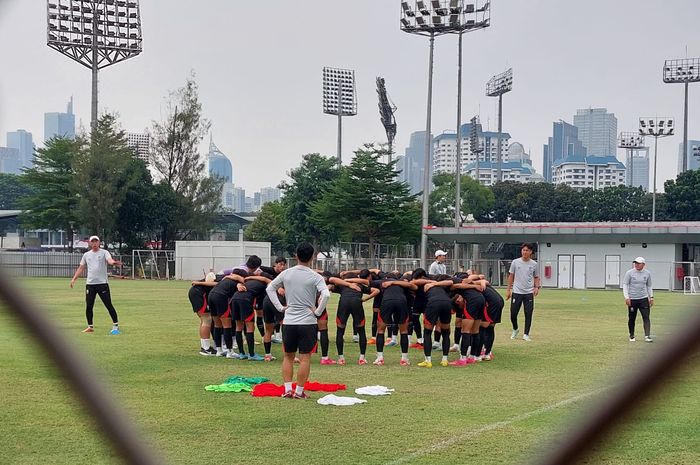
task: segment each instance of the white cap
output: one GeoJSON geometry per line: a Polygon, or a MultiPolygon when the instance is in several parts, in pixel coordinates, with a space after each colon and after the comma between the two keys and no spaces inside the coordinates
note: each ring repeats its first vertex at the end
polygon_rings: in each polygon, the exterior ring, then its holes
{"type": "Polygon", "coordinates": [[[94,240],[98,241],[99,242],[100,240],[98,236],[94,235],[92,236],[90,236],[89,241],[90,242],[94,240]]]}
{"type": "Polygon", "coordinates": [[[435,257],[442,256],[446,256],[447,254],[448,253],[440,249],[435,252],[435,257]]]}
{"type": "Polygon", "coordinates": [[[642,256],[636,258],[632,261],[635,263],[645,264],[645,260],[642,256]]]}

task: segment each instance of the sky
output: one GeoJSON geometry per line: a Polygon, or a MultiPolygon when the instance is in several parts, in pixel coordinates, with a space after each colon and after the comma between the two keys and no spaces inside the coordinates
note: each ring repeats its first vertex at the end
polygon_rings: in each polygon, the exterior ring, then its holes
{"type": "MultiPolygon", "coordinates": [[[[343,119],[343,163],[350,163],[353,151],[366,142],[386,142],[386,136],[378,113],[375,78],[381,75],[397,111],[396,153],[403,154],[411,133],[425,129],[427,92],[428,39],[400,31],[400,0],[199,0],[140,0],[144,53],[101,71],[99,110],[118,113],[123,130],[140,133],[162,119],[168,92],[183,86],[189,74],[194,71],[205,116],[211,121],[213,142],[232,160],[235,184],[251,193],[265,186],[276,186],[306,153],[336,154],[337,118],[322,112],[322,67],[353,68],[357,78],[358,115],[343,119]]],[[[552,123],[561,119],[572,123],[576,109],[605,107],[618,117],[618,131],[636,131],[639,117],[652,115],[676,117],[677,135],[659,140],[658,184],[676,177],[678,148],[682,140],[683,85],[662,83],[663,60],[700,56],[699,2],[695,0],[670,0],[666,2],[643,0],[492,0],[491,27],[464,35],[463,122],[478,113],[485,127],[497,130],[497,99],[485,96],[485,82],[493,75],[513,66],[514,90],[504,96],[503,129],[530,151],[536,171],[542,172],[542,147],[552,132],[552,123]]],[[[41,0],[0,0],[0,145],[5,145],[5,132],[24,128],[33,133],[36,144],[43,143],[43,112],[65,111],[66,102],[73,96],[77,124],[89,126],[91,77],[89,70],[46,46],[46,2],[41,0]]],[[[457,36],[436,38],[432,122],[433,135],[456,130],[457,36]]],[[[690,86],[689,139],[700,139],[700,84],[690,86]]],[[[202,143],[202,156],[207,152],[208,138],[202,143]]]]}

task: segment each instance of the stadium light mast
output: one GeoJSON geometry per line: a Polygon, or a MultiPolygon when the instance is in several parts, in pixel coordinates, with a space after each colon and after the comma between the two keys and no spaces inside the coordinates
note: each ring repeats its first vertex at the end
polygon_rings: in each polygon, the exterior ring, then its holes
{"type": "Polygon", "coordinates": [[[397,126],[394,114],[397,110],[397,108],[389,98],[386,90],[385,81],[383,77],[377,77],[376,79],[378,99],[379,99],[378,105],[381,122],[385,129],[388,142],[388,162],[391,163],[392,159],[392,151],[393,143],[397,130],[397,126]]]}
{"type": "Polygon", "coordinates": [[[618,139],[618,148],[624,148],[626,151],[626,160],[628,164],[629,180],[628,185],[634,187],[634,152],[645,147],[645,136],[637,132],[620,132],[618,139]]]}
{"type": "MultiPolygon", "coordinates": [[[[462,0],[434,0],[401,1],[401,10],[400,29],[405,32],[429,37],[428,92],[427,100],[424,163],[421,241],[421,267],[427,267],[427,235],[429,204],[429,197],[431,182],[430,168],[431,164],[430,150],[432,145],[431,130],[432,90],[434,46],[434,40],[436,36],[453,33],[458,33],[460,38],[460,55],[458,90],[458,107],[461,101],[461,38],[463,33],[484,28],[490,25],[488,14],[490,7],[490,1],[482,2],[466,3],[462,0]]],[[[457,180],[461,174],[459,146],[459,137],[461,133],[460,121],[458,121],[457,151],[457,180]]],[[[455,223],[458,228],[460,221],[459,197],[456,201],[455,223]]],[[[462,118],[458,113],[458,119],[462,118]]]]}
{"type": "Polygon", "coordinates": [[[655,222],[656,214],[656,196],[657,188],[656,184],[657,174],[658,144],[658,138],[670,136],[674,134],[674,120],[671,118],[646,117],[639,119],[639,134],[644,136],[648,135],[654,137],[655,143],[653,177],[652,215],[652,222],[655,222]]]}
{"type": "Polygon", "coordinates": [[[355,80],[355,74],[353,70],[327,67],[323,67],[323,112],[326,114],[337,115],[338,119],[337,140],[337,161],[339,169],[342,164],[342,116],[353,116],[357,114],[357,104],[355,80]]]}
{"type": "Polygon", "coordinates": [[[92,79],[91,128],[95,127],[98,115],[98,70],[136,56],[142,52],[142,37],[139,4],[138,0],[47,0],[47,45],[91,70],[92,79]]]}
{"type": "Polygon", "coordinates": [[[664,83],[680,83],[684,84],[684,118],[683,141],[683,149],[681,173],[687,170],[688,162],[688,93],[689,83],[700,81],[700,58],[666,60],[664,65],[663,76],[664,83]]]}
{"type": "Polygon", "coordinates": [[[498,182],[502,181],[502,163],[501,148],[502,126],[502,99],[504,94],[511,91],[513,87],[513,74],[512,67],[504,72],[494,76],[487,82],[486,89],[486,95],[490,97],[498,97],[498,135],[499,133],[497,148],[497,174],[496,181],[498,182]]]}

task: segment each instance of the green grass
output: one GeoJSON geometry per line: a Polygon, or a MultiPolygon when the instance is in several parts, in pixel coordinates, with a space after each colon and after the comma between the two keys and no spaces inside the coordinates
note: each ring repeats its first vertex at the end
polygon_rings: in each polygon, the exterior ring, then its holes
{"type": "MultiPolygon", "coordinates": [[[[369,398],[367,404],[344,408],[319,406],[313,401],[294,401],[230,393],[204,392],[203,385],[221,382],[230,375],[265,376],[281,384],[280,362],[257,363],[198,356],[197,320],[189,307],[186,282],[113,281],[110,286],[124,333],[118,337],[107,336],[111,323],[99,300],[96,304],[95,334],[84,334],[83,288],[70,290],[67,279],[26,279],[20,284],[43,308],[49,321],[58,327],[93,364],[95,375],[102,379],[145,436],[170,463],[181,464],[379,464],[391,462],[437,464],[473,463],[486,464],[526,462],[552,444],[601,398],[592,396],[545,411],[545,407],[613,385],[639,366],[681,327],[689,297],[659,291],[651,317],[656,344],[628,343],[626,336],[626,312],[620,291],[544,291],[537,301],[531,343],[510,340],[509,322],[497,326],[496,360],[464,368],[420,369],[414,365],[423,358],[421,352],[411,348],[412,367],[398,367],[399,348],[386,348],[387,366],[318,366],[318,356],[313,357],[311,380],[348,384],[347,396],[358,386],[380,384],[397,389],[391,397],[369,398]]],[[[0,312],[0,463],[25,464],[108,464],[119,460],[96,430],[91,415],[64,385],[51,360],[8,311],[0,312]]],[[[695,464],[700,462],[700,375],[696,361],[682,370],[653,401],[643,405],[594,452],[588,463],[621,464],[695,464]]],[[[354,363],[358,350],[347,332],[346,358],[354,363]]],[[[335,355],[334,331],[331,327],[331,355],[335,355]]],[[[374,360],[374,346],[369,346],[368,359],[374,360]]],[[[280,345],[273,345],[273,353],[280,357],[280,345]]]]}

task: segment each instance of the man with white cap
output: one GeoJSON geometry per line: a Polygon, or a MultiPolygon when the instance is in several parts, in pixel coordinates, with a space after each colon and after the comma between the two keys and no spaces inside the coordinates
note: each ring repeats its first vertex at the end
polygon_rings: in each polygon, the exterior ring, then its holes
{"type": "Polygon", "coordinates": [[[428,273],[430,275],[436,275],[447,274],[445,262],[447,254],[448,253],[440,249],[435,252],[435,261],[430,265],[428,273]]]}
{"type": "Polygon", "coordinates": [[[122,262],[113,259],[110,253],[106,250],[100,248],[100,240],[98,236],[94,235],[89,238],[89,243],[90,249],[84,254],[78,267],[70,283],[72,289],[77,279],[87,267],[86,293],[86,316],[88,327],[82,332],[87,333],[94,332],[93,321],[93,310],[95,299],[98,295],[107,309],[113,322],[113,327],[109,334],[114,335],[120,334],[117,313],[111,301],[110,289],[109,289],[107,273],[107,264],[121,266],[122,262]]]}
{"type": "Polygon", "coordinates": [[[652,284],[651,273],[645,269],[645,261],[644,257],[636,257],[633,262],[633,268],[626,272],[623,283],[623,294],[625,299],[625,303],[628,308],[628,318],[629,342],[635,342],[635,324],[638,310],[642,316],[646,342],[652,342],[650,330],[650,309],[654,302],[652,284]]]}

